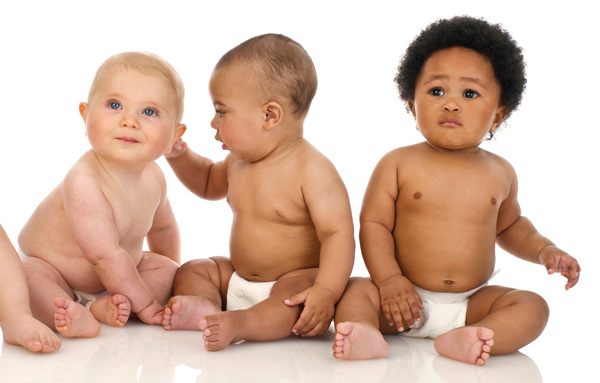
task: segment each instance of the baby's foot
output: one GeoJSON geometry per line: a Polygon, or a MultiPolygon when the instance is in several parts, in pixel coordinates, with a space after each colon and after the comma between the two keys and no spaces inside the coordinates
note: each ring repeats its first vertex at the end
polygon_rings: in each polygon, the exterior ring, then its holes
{"type": "Polygon", "coordinates": [[[219,351],[227,347],[230,343],[240,341],[240,330],[243,320],[239,311],[227,311],[212,315],[208,315],[200,320],[200,328],[203,332],[203,336],[205,344],[205,349],[208,351],[219,351]]]}
{"type": "Polygon", "coordinates": [[[123,327],[128,320],[131,312],[131,304],[129,300],[126,296],[119,294],[112,294],[110,295],[106,295],[91,304],[90,311],[99,322],[116,327],[123,327]]]}
{"type": "Polygon", "coordinates": [[[490,356],[489,352],[494,343],[494,331],[483,327],[462,327],[450,331],[439,336],[435,339],[434,346],[438,353],[447,357],[464,362],[479,365],[484,365],[486,361],[490,356]]]}
{"type": "Polygon", "coordinates": [[[335,358],[341,359],[356,360],[382,358],[386,356],[388,352],[388,346],[384,339],[383,335],[375,328],[358,322],[343,322],[336,325],[336,332],[333,349],[333,354],[335,358]]]}
{"type": "Polygon", "coordinates": [[[202,297],[194,296],[175,296],[169,300],[163,312],[162,325],[167,330],[199,330],[200,319],[205,316],[220,312],[222,311],[211,302],[202,297]]]}
{"type": "Polygon", "coordinates": [[[20,345],[32,352],[53,352],[59,349],[62,344],[54,332],[48,327],[31,316],[26,314],[16,317],[4,320],[2,324],[2,333],[6,342],[13,345],[20,345]]]}
{"type": "Polygon", "coordinates": [[[61,334],[67,337],[94,337],[98,335],[100,331],[100,325],[91,312],[80,304],[63,298],[56,298],[53,303],[56,307],[54,317],[56,330],[61,334]]]}

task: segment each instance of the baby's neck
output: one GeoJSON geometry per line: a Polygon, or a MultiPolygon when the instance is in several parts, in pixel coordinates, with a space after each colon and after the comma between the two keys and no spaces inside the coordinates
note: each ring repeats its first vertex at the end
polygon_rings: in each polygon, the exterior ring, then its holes
{"type": "Polygon", "coordinates": [[[106,173],[113,180],[120,183],[124,183],[135,182],[141,178],[150,163],[127,163],[116,161],[99,156],[98,154],[94,152],[99,165],[106,173]]]}

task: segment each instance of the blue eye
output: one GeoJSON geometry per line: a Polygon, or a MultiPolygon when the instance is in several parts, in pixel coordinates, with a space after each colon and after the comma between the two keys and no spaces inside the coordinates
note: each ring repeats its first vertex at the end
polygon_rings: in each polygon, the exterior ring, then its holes
{"type": "Polygon", "coordinates": [[[224,116],[225,112],[219,110],[215,110],[217,111],[215,112],[219,114],[219,118],[221,118],[221,120],[224,116]]]}
{"type": "Polygon", "coordinates": [[[471,90],[467,90],[463,93],[463,97],[468,98],[475,98],[479,96],[479,94],[475,91],[471,90]]]}
{"type": "Polygon", "coordinates": [[[440,88],[437,88],[437,87],[430,90],[429,93],[430,94],[437,97],[442,96],[444,95],[444,91],[440,88]]]}
{"type": "Polygon", "coordinates": [[[120,109],[121,106],[119,102],[113,101],[109,103],[109,107],[112,109],[120,109]]]}
{"type": "Polygon", "coordinates": [[[152,108],[145,108],[143,112],[144,115],[152,117],[152,116],[156,116],[157,114],[156,110],[152,108]]]}

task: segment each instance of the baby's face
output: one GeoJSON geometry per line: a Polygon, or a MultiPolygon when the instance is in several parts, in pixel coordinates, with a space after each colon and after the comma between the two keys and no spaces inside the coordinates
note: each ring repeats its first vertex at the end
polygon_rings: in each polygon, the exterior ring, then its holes
{"type": "Polygon", "coordinates": [[[489,131],[497,129],[505,114],[505,108],[499,104],[501,88],[495,77],[492,65],[485,57],[473,50],[461,47],[453,47],[433,53],[425,63],[417,80],[415,91],[415,98],[409,105],[417,123],[418,128],[429,144],[440,149],[467,151],[476,150],[489,131]]]}
{"type": "Polygon", "coordinates": [[[216,112],[211,122],[211,127],[217,130],[215,138],[223,144],[223,149],[242,156],[252,156],[253,151],[260,146],[262,137],[264,119],[262,106],[247,81],[246,74],[234,64],[230,64],[213,72],[209,85],[209,91],[216,112]]]}
{"type": "Polygon", "coordinates": [[[155,76],[142,74],[133,69],[115,68],[102,76],[95,92],[87,103],[80,104],[80,110],[86,124],[87,136],[96,153],[100,156],[120,163],[139,164],[153,162],[171,148],[178,123],[175,92],[165,79],[155,76]]]}

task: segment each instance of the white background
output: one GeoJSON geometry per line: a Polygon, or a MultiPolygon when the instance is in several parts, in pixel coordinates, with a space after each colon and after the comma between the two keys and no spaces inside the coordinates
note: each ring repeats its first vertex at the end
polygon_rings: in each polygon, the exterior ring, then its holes
{"type": "MultiPolygon", "coordinates": [[[[356,224],[364,191],[374,165],[390,149],[422,141],[414,122],[397,95],[393,78],[401,55],[418,32],[436,19],[466,14],[504,25],[525,51],[528,85],[521,105],[494,140],[481,146],[508,159],[518,172],[522,210],[544,234],[579,260],[583,270],[580,284],[568,292],[563,291],[564,279],[546,276],[544,269],[498,251],[497,266],[503,270],[493,283],[536,291],[547,299],[552,309],[547,332],[535,343],[523,350],[536,361],[546,381],[583,376],[584,369],[592,367],[591,351],[583,352],[587,345],[599,343],[596,326],[598,251],[594,240],[599,230],[598,142],[600,138],[598,61],[595,57],[599,36],[596,13],[586,1],[546,2],[534,5],[524,1],[485,2],[481,1],[361,2],[289,1],[104,1],[39,1],[3,2],[0,6],[0,208],[0,221],[15,245],[19,231],[39,202],[58,184],[72,164],[89,148],[77,104],[85,99],[96,68],[111,54],[131,50],[151,51],[163,57],[177,69],[186,87],[184,122],[189,126],[185,138],[194,150],[216,160],[225,158],[209,124],[214,112],[206,87],[214,64],[230,48],[255,35],[271,32],[287,34],[305,47],[316,65],[320,85],[305,124],[305,137],[333,161],[348,188],[356,224]],[[562,354],[582,360],[576,365],[556,365],[562,354]]],[[[227,254],[231,212],[225,201],[203,201],[188,192],[173,175],[164,159],[158,160],[167,178],[170,200],[182,232],[183,260],[227,254]]],[[[358,245],[353,275],[367,276],[358,245]]]]}

